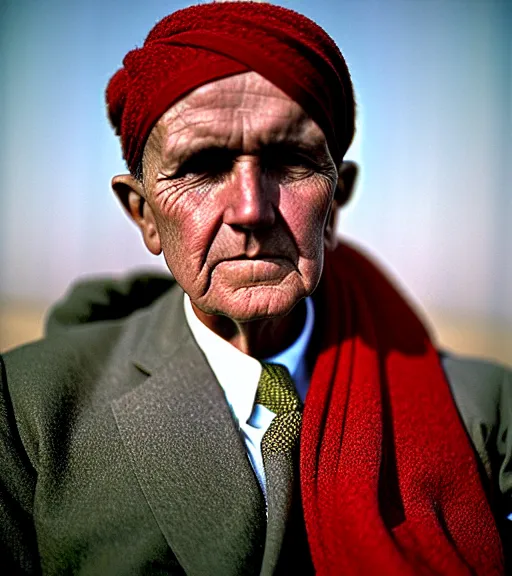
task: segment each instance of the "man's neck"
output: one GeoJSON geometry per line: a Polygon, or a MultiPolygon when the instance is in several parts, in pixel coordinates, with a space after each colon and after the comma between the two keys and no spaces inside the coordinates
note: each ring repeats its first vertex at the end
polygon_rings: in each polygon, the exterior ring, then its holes
{"type": "Polygon", "coordinates": [[[242,352],[255,358],[265,358],[273,356],[290,346],[298,337],[304,325],[306,314],[306,304],[302,300],[289,314],[283,317],[247,322],[237,322],[225,316],[206,314],[192,303],[192,307],[199,320],[219,336],[234,346],[242,352]]]}

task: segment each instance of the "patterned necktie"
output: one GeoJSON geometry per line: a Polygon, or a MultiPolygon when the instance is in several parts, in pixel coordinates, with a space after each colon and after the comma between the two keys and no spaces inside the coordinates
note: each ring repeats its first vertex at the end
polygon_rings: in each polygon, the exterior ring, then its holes
{"type": "Polygon", "coordinates": [[[262,363],[262,371],[259,382],[255,401],[277,414],[262,438],[261,448],[264,461],[269,455],[290,451],[295,445],[299,437],[302,417],[302,405],[289,372],[286,367],[276,364],[262,363]]]}
{"type": "MultiPolygon", "coordinates": [[[[263,363],[255,401],[264,406],[276,414],[262,438],[261,447],[266,480],[267,530],[261,574],[273,574],[277,572],[286,531],[292,508],[295,480],[294,448],[299,437],[301,424],[301,403],[288,370],[283,365],[263,363]]],[[[278,573],[290,573],[285,570],[278,573]]]]}

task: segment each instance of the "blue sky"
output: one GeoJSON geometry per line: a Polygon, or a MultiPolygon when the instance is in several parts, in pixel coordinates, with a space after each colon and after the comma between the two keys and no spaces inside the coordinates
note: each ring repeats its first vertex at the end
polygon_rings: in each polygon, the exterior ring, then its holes
{"type": "MultiPolygon", "coordinates": [[[[358,135],[349,155],[363,167],[355,200],[342,216],[342,232],[372,250],[424,304],[512,320],[512,169],[511,50],[512,3],[488,0],[314,0],[292,0],[279,3],[309,15],[332,35],[344,53],[353,77],[358,103],[358,135]]],[[[47,301],[57,298],[77,275],[118,272],[141,266],[162,267],[162,262],[147,255],[138,234],[117,205],[109,186],[111,175],[124,170],[118,144],[106,120],[103,92],[110,75],[118,68],[126,52],[141,43],[157,19],[189,3],[168,1],[91,0],[87,2],[12,0],[1,3],[0,70],[3,79],[0,89],[2,208],[0,215],[0,295],[47,301]]]]}

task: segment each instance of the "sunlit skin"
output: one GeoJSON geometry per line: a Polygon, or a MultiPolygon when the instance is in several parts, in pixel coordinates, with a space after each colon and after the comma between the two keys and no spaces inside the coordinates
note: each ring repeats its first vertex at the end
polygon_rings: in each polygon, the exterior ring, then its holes
{"type": "Polygon", "coordinates": [[[300,106],[267,80],[252,71],[212,82],[195,90],[169,109],[155,126],[145,146],[142,183],[129,175],[115,176],[113,187],[142,231],[146,246],[154,254],[163,253],[169,269],[191,300],[195,313],[204,324],[242,351],[256,357],[269,356],[287,347],[298,336],[304,320],[304,306],[298,304],[316,288],[322,272],[324,243],[332,244],[334,231],[330,215],[337,202],[335,194],[339,177],[322,131],[300,106]]]}

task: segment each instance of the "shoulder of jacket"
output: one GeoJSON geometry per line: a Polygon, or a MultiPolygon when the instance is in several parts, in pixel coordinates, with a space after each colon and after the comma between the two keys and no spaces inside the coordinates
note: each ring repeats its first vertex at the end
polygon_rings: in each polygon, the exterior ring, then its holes
{"type": "Polygon", "coordinates": [[[60,333],[74,327],[88,324],[122,319],[128,317],[136,311],[146,308],[152,304],[161,296],[176,284],[173,278],[168,274],[156,274],[149,271],[139,271],[120,278],[98,277],[80,279],[74,283],[63,297],[49,311],[46,322],[46,334],[51,335],[60,333]]]}
{"type": "Polygon", "coordinates": [[[440,353],[442,365],[458,406],[461,412],[474,416],[478,415],[481,420],[489,422],[494,422],[499,415],[501,403],[509,401],[512,394],[512,370],[501,364],[487,360],[460,356],[448,353],[440,353]]]}
{"type": "Polygon", "coordinates": [[[122,284],[116,283],[113,298],[128,298],[131,302],[129,309],[124,305],[125,313],[119,315],[119,309],[112,305],[105,283],[88,283],[77,287],[79,298],[65,299],[62,316],[57,316],[51,329],[43,339],[19,347],[4,353],[5,374],[11,396],[22,399],[34,399],[39,394],[46,398],[72,386],[94,384],[100,380],[103,373],[113,367],[126,363],[146,332],[151,330],[156,318],[161,315],[161,302],[178,301],[181,297],[181,290],[168,291],[170,287],[179,285],[166,279],[153,284],[154,278],[150,282],[149,293],[141,286],[146,283],[146,279],[136,278],[137,289],[127,288],[129,294],[121,297],[119,291],[122,284]],[[78,302],[78,307],[66,305],[70,301],[78,302]],[[101,300],[103,295],[108,300],[101,300]],[[85,315],[86,308],[90,312],[85,315]]]}
{"type": "Polygon", "coordinates": [[[490,361],[463,357],[450,354],[441,354],[441,361],[456,404],[466,429],[489,479],[506,501],[504,506],[508,515],[512,510],[512,370],[504,365],[490,361]]]}
{"type": "Polygon", "coordinates": [[[142,330],[147,323],[148,312],[144,311],[129,318],[88,324],[73,327],[11,350],[0,356],[0,393],[3,397],[3,402],[11,405],[20,436],[33,463],[37,462],[38,446],[42,437],[52,436],[57,428],[68,426],[81,410],[86,410],[91,403],[96,405],[95,410],[108,408],[111,395],[117,393],[116,387],[110,387],[112,373],[119,374],[119,386],[128,385],[131,380],[125,375],[130,375],[129,369],[135,370],[129,362],[130,348],[126,341],[135,341],[139,325],[142,330]]]}

